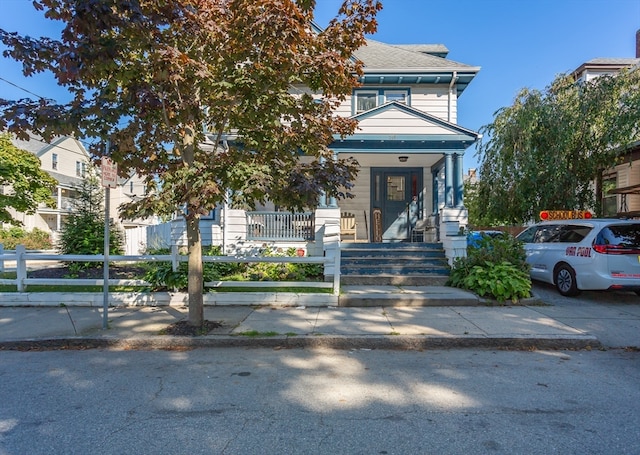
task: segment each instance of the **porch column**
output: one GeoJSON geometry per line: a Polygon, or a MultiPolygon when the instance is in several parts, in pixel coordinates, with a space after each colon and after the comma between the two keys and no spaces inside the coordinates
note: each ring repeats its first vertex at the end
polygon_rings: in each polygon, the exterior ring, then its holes
{"type": "Polygon", "coordinates": [[[438,213],[439,209],[439,197],[438,199],[439,191],[439,173],[436,169],[436,171],[432,171],[432,214],[438,213]]]}
{"type": "MultiPolygon", "coordinates": [[[[333,196],[329,198],[329,206],[330,208],[334,208],[338,207],[337,200],[334,196],[333,196]]],[[[333,152],[333,161],[336,162],[338,156],[336,152],[333,152]]]]}
{"type": "Polygon", "coordinates": [[[463,154],[460,153],[455,155],[455,170],[454,193],[455,199],[454,201],[455,207],[459,208],[463,206],[463,195],[464,191],[463,174],[463,154]]]}
{"type": "MultiPolygon", "coordinates": [[[[326,208],[327,206],[327,199],[326,195],[324,191],[322,191],[319,197],[318,206],[320,208],[326,208]]],[[[324,157],[320,157],[320,163],[323,164],[325,163],[325,159],[324,157]]]]}
{"type": "Polygon", "coordinates": [[[444,199],[445,207],[448,208],[453,206],[454,200],[453,201],[454,196],[453,191],[454,193],[454,167],[453,156],[450,154],[445,154],[445,190],[444,199]]]}

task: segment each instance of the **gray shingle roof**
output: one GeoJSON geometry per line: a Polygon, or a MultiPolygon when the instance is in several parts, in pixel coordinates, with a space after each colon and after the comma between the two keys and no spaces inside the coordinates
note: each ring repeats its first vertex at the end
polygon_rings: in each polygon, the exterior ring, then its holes
{"type": "Polygon", "coordinates": [[[363,62],[365,74],[369,70],[394,70],[403,71],[420,69],[425,70],[458,69],[463,70],[472,70],[474,67],[436,56],[424,52],[424,45],[392,45],[383,43],[373,40],[367,40],[367,44],[356,51],[354,54],[356,58],[363,62]]]}
{"type": "Polygon", "coordinates": [[[445,45],[441,44],[393,44],[394,47],[397,47],[415,52],[419,52],[432,55],[443,58],[446,58],[449,52],[449,50],[445,45]]]}
{"type": "Polygon", "coordinates": [[[640,58],[596,58],[586,62],[585,65],[615,65],[630,66],[635,65],[640,63],[640,58]]]}

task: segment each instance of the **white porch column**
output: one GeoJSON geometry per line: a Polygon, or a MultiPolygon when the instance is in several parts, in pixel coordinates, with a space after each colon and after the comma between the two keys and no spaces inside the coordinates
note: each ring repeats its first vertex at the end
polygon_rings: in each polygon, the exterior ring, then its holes
{"type": "MultiPolygon", "coordinates": [[[[335,197],[333,196],[329,198],[329,207],[334,208],[338,207],[337,201],[335,197]]],[[[337,160],[337,156],[338,156],[336,152],[333,152],[333,156],[332,158],[335,163],[337,160]]]]}
{"type": "Polygon", "coordinates": [[[460,153],[455,155],[455,167],[454,190],[454,206],[458,208],[463,207],[463,195],[464,191],[463,176],[463,154],[460,153]]]}
{"type": "Polygon", "coordinates": [[[445,154],[445,188],[444,201],[445,207],[453,207],[454,201],[454,165],[453,158],[452,154],[445,154]]]}

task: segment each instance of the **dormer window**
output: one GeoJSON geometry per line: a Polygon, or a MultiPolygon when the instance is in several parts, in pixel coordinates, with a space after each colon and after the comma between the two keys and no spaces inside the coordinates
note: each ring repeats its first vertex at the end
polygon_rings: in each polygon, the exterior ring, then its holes
{"type": "Polygon", "coordinates": [[[356,113],[364,112],[372,109],[377,106],[378,93],[374,91],[358,91],[355,93],[356,99],[356,104],[355,102],[356,109],[356,113]]]}
{"type": "Polygon", "coordinates": [[[389,90],[384,92],[385,102],[389,102],[393,101],[404,104],[408,104],[408,92],[405,90],[400,91],[396,90],[389,90]]]}
{"type": "Polygon", "coordinates": [[[393,89],[394,90],[381,88],[373,90],[372,89],[356,90],[354,93],[354,100],[353,104],[354,114],[357,114],[371,110],[382,104],[394,101],[403,104],[410,105],[410,97],[409,90],[405,89],[401,90],[393,89]]]}

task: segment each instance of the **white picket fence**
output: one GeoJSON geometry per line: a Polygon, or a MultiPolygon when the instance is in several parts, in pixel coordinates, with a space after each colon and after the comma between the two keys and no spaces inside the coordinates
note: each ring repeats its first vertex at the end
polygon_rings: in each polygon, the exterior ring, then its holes
{"type": "MultiPolygon", "coordinates": [[[[325,256],[289,257],[236,256],[202,256],[203,262],[212,263],[216,262],[227,263],[278,263],[323,264],[325,277],[333,279],[324,282],[260,281],[228,281],[206,282],[205,287],[217,288],[224,287],[249,287],[280,288],[291,287],[314,288],[331,288],[334,295],[338,295],[340,286],[340,256],[338,238],[334,237],[333,241],[325,241],[325,256]]],[[[63,279],[41,278],[28,278],[28,264],[38,263],[41,267],[43,263],[70,262],[104,262],[104,255],[64,255],[45,252],[27,251],[23,245],[18,245],[14,251],[5,251],[0,243],[0,273],[7,271],[6,263],[12,265],[11,269],[16,271],[16,279],[0,278],[0,285],[15,285],[19,293],[26,292],[29,285],[69,286],[104,286],[104,279],[89,279],[69,278],[63,279]]],[[[172,248],[170,255],[108,255],[109,262],[122,262],[126,263],[147,262],[171,262],[175,271],[179,263],[188,261],[188,256],[179,254],[177,246],[172,248]]],[[[108,286],[149,286],[147,282],[139,280],[108,279],[108,286]]]]}

